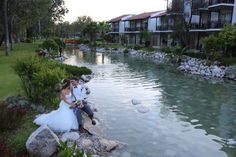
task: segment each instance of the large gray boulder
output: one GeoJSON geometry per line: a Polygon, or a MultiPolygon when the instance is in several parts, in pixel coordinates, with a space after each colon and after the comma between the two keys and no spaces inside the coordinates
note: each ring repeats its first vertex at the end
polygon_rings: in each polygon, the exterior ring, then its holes
{"type": "Polygon", "coordinates": [[[102,132],[98,126],[97,127],[98,123],[97,125],[92,125],[91,119],[86,115],[88,114],[82,113],[83,121],[84,122],[83,126],[89,133],[93,135],[102,136],[102,132]]]}
{"type": "Polygon", "coordinates": [[[35,131],[31,134],[26,143],[26,146],[27,150],[31,156],[49,157],[49,156],[53,155],[56,151],[57,147],[59,144],[59,140],[57,136],[45,125],[44,125],[40,127],[35,131]]]}

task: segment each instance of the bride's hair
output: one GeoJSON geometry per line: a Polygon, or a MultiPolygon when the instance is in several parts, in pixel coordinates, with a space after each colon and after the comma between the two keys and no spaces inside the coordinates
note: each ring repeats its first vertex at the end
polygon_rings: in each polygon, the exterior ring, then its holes
{"type": "Polygon", "coordinates": [[[61,82],[61,90],[66,88],[70,86],[70,80],[68,79],[63,79],[61,82]]]}

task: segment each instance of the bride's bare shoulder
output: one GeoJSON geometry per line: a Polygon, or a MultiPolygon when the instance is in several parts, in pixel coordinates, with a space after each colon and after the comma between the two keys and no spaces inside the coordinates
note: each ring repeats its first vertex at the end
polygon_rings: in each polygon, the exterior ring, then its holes
{"type": "Polygon", "coordinates": [[[63,95],[67,95],[71,92],[70,91],[66,89],[62,89],[64,90],[61,90],[61,94],[63,95]]]}

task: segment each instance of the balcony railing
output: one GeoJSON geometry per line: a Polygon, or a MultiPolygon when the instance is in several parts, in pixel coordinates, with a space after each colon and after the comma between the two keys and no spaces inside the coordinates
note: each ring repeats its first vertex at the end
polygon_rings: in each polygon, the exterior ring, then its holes
{"type": "Polygon", "coordinates": [[[173,26],[171,25],[163,25],[159,26],[156,26],[156,30],[158,31],[171,30],[173,29],[173,26]]]}
{"type": "Polygon", "coordinates": [[[127,27],[126,26],[125,31],[140,31],[147,30],[147,27],[127,27]]]}
{"type": "Polygon", "coordinates": [[[213,5],[222,3],[233,4],[234,4],[234,0],[210,0],[209,3],[209,5],[213,5]]]}
{"type": "Polygon", "coordinates": [[[223,28],[225,25],[230,24],[232,23],[230,21],[226,21],[222,22],[220,20],[218,21],[213,21],[206,23],[201,23],[199,27],[201,29],[216,29],[223,28]]]}
{"type": "Polygon", "coordinates": [[[119,28],[114,28],[113,27],[112,32],[119,32],[119,28]]]}

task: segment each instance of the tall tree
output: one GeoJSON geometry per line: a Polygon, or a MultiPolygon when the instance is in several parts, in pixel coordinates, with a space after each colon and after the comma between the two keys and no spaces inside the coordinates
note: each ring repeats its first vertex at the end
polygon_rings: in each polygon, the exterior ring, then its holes
{"type": "Polygon", "coordinates": [[[93,21],[91,17],[87,16],[80,16],[75,20],[77,21],[74,21],[71,25],[72,29],[74,33],[74,34],[79,33],[84,37],[85,34],[82,33],[84,33],[84,29],[85,29],[87,25],[93,21]]]}
{"type": "Polygon", "coordinates": [[[9,42],[9,36],[8,21],[8,14],[7,7],[8,9],[7,5],[8,1],[6,0],[4,0],[3,11],[4,9],[4,21],[5,35],[5,52],[6,56],[8,56],[10,51],[9,42]]]}

